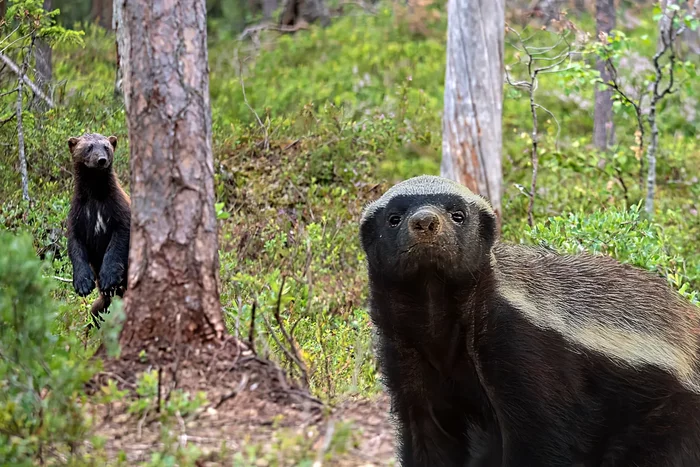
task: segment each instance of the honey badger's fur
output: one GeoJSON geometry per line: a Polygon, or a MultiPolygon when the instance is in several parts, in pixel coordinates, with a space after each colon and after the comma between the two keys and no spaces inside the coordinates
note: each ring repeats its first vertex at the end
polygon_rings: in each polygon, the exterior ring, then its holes
{"type": "Polygon", "coordinates": [[[439,177],[420,176],[396,185],[363,211],[360,233],[368,264],[372,318],[379,335],[378,356],[398,427],[399,456],[404,466],[671,467],[700,466],[700,380],[698,362],[700,310],[677,294],[664,279],[604,256],[562,256],[544,249],[500,243],[495,236],[495,216],[487,201],[458,184],[439,177]]]}

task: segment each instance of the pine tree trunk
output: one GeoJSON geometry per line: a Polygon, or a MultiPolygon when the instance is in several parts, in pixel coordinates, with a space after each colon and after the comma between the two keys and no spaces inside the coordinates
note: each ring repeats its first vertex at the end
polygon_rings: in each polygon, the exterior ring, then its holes
{"type": "Polygon", "coordinates": [[[474,192],[487,197],[495,209],[500,223],[501,211],[502,183],[501,153],[502,149],[502,108],[504,75],[503,64],[505,17],[505,0],[448,0],[448,31],[444,102],[441,175],[462,183],[474,192]]]}
{"type": "Polygon", "coordinates": [[[205,0],[168,1],[164,0],[117,0],[122,2],[123,22],[120,26],[121,44],[127,44],[120,52],[123,75],[123,90],[126,101],[130,150],[132,217],[128,280],[128,290],[125,296],[126,319],[120,338],[123,358],[137,354],[142,349],[160,351],[222,338],[225,331],[219,299],[218,282],[219,270],[214,188],[205,0]]]}
{"type": "MultiPolygon", "coordinates": [[[[608,89],[600,89],[596,86],[595,93],[594,130],[593,141],[596,148],[603,151],[607,150],[614,143],[614,135],[612,90],[608,89]]],[[[615,28],[616,20],[615,0],[596,0],[596,20],[597,34],[609,34],[611,30],[615,28]]],[[[601,79],[607,82],[612,78],[603,60],[597,58],[596,67],[601,76],[601,79]]]]}

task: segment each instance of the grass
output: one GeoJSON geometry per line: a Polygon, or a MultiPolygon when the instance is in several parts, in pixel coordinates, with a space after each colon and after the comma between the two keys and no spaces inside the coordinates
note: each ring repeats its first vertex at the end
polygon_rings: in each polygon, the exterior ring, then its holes
{"type": "MultiPolygon", "coordinates": [[[[377,14],[337,18],[328,29],[313,28],[291,35],[264,34],[260,51],[221,40],[210,43],[211,86],[217,206],[220,230],[221,300],[229,331],[247,339],[252,306],[256,304],[256,349],[274,358],[297,377],[302,376],[277,345],[278,325],[273,317],[279,300],[282,324],[293,332],[313,393],[333,405],[351,396],[368,397],[381,392],[372,346],[372,332],[366,309],[366,277],[356,228],[362,207],[395,181],[423,173],[439,173],[444,65],[444,10],[430,7],[432,21],[424,24],[397,6],[382,4],[377,14]]],[[[633,119],[621,110],[616,116],[618,143],[607,169],[599,168],[600,155],[591,149],[593,88],[590,83],[554,73],[541,79],[537,100],[551,111],[560,125],[559,139],[555,119],[543,117],[535,229],[526,226],[527,198],[520,187],[529,185],[531,166],[529,157],[531,124],[526,97],[507,87],[504,105],[504,239],[517,242],[546,242],[568,252],[580,247],[615,256],[664,275],[687,294],[700,288],[700,219],[698,215],[700,151],[695,133],[699,122],[684,115],[681,99],[695,99],[700,83],[667,101],[662,109],[657,206],[653,222],[646,222],[634,208],[644,194],[636,182],[637,163],[633,153],[633,119]]],[[[0,224],[6,231],[31,233],[34,249],[50,263],[47,277],[71,278],[71,268],[66,254],[65,221],[72,186],[66,139],[88,130],[119,136],[115,167],[128,190],[128,141],[123,103],[113,96],[115,58],[113,36],[93,26],[84,26],[85,47],[62,45],[53,50],[57,100],[64,104],[44,114],[29,113],[25,121],[32,204],[22,203],[16,157],[16,136],[11,124],[0,127],[0,137],[9,143],[0,147],[0,224]]],[[[58,304],[57,334],[76,335],[82,332],[91,300],[78,298],[69,283],[55,280],[52,296],[58,304]]],[[[640,55],[651,55],[654,22],[642,11],[640,27],[628,32],[640,55]]],[[[287,451],[278,445],[266,454],[239,451],[240,464],[287,451]]],[[[506,45],[506,62],[514,62],[514,50],[506,45]]],[[[543,32],[535,39],[546,44],[553,37],[543,32]]],[[[591,29],[591,18],[583,18],[579,27],[591,29]]],[[[97,336],[88,341],[88,351],[98,344],[97,336]]],[[[308,441],[288,441],[298,447],[308,441]]]]}

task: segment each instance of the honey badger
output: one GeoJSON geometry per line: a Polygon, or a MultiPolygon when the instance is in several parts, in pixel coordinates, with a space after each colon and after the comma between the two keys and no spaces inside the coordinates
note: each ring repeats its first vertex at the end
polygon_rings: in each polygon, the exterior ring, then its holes
{"type": "Polygon", "coordinates": [[[501,243],[496,237],[496,217],[488,202],[455,182],[436,176],[420,176],[397,184],[364,209],[360,224],[360,240],[367,257],[372,320],[378,333],[378,358],[397,424],[398,456],[403,466],[614,467],[700,467],[700,377],[698,365],[700,310],[684,299],[661,278],[603,255],[566,256],[541,248],[501,243]]]}
{"type": "Polygon", "coordinates": [[[110,306],[113,294],[123,296],[127,286],[128,259],[130,240],[130,199],[121,186],[113,169],[114,151],[118,145],[116,136],[106,137],[100,134],[85,134],[79,137],[69,137],[68,145],[73,161],[75,186],[68,218],[68,252],[73,268],[73,287],[80,296],[86,296],[97,286],[100,294],[91,307],[91,314],[95,319],[110,306]]]}

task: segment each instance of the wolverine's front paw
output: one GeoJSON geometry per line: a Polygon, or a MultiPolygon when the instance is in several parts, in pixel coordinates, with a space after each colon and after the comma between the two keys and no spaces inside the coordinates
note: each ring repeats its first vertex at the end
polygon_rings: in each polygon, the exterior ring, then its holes
{"type": "Polygon", "coordinates": [[[77,294],[82,297],[89,295],[95,287],[95,279],[94,275],[91,270],[88,269],[87,271],[81,272],[74,274],[73,282],[74,288],[77,294]]]}
{"type": "Polygon", "coordinates": [[[123,279],[123,274],[117,271],[109,270],[101,270],[99,281],[100,291],[104,294],[108,296],[114,296],[123,279]]]}

